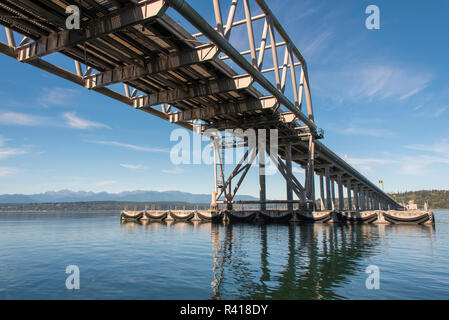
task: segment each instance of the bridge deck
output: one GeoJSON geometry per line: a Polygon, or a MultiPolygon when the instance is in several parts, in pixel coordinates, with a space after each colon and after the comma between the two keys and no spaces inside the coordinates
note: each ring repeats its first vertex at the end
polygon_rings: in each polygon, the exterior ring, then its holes
{"type": "MultiPolygon", "coordinates": [[[[261,68],[241,73],[236,72],[230,60],[242,66],[239,59],[232,59],[232,50],[227,49],[226,43],[216,43],[209,38],[195,37],[167,15],[168,4],[175,6],[180,1],[167,1],[85,0],[81,1],[45,0],[37,2],[26,0],[5,0],[0,3],[0,24],[7,27],[9,45],[0,44],[0,51],[22,62],[28,63],[65,78],[85,87],[121,101],[141,110],[190,129],[193,125],[193,120],[202,120],[203,128],[230,129],[279,129],[279,152],[282,159],[287,157],[287,143],[291,146],[292,160],[306,169],[310,160],[309,143],[303,136],[315,133],[311,101],[307,100],[308,116],[301,112],[301,97],[295,97],[294,103],[284,100],[285,81],[276,83],[284,87],[276,92],[271,91],[260,76],[264,74],[261,68]],[[55,53],[60,53],[75,60],[76,74],[46,62],[45,57],[55,53]],[[66,23],[67,16],[66,7],[75,3],[81,10],[81,30],[67,30],[66,23]],[[124,83],[125,95],[113,90],[112,85],[124,83]],[[26,37],[16,46],[14,36],[9,29],[26,37]]],[[[330,174],[334,179],[338,173],[345,186],[359,184],[395,206],[396,202],[366,178],[318,141],[315,141],[314,170],[321,174],[326,166],[330,167],[330,174]]],[[[295,77],[294,68],[301,65],[303,69],[301,77],[302,92],[308,89],[306,66],[302,56],[292,54],[296,48],[287,47],[291,56],[285,55],[284,65],[274,65],[272,69],[279,73],[282,69],[289,69],[295,77]]],[[[262,0],[256,0],[264,11],[263,16],[272,24],[267,33],[274,29],[277,21],[262,0]]],[[[211,26],[201,26],[200,32],[210,32],[211,26]]],[[[262,58],[266,42],[257,50],[262,58]]],[[[286,32],[278,26],[276,30],[282,36],[286,32]]],[[[253,58],[256,51],[252,47],[249,52],[253,58]]],[[[261,17],[252,17],[245,22],[256,20],[261,17]]],[[[194,17],[186,17],[191,22],[194,17]]],[[[267,51],[272,49],[267,44],[267,51]]]]}

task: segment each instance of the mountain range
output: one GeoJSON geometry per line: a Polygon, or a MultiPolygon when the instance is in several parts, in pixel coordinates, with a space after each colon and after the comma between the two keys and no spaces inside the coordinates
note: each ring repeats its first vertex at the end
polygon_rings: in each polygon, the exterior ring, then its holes
{"type": "MultiPolygon", "coordinates": [[[[117,193],[99,192],[98,193],[81,191],[62,190],[58,191],[50,191],[42,193],[26,195],[27,194],[6,194],[0,195],[0,203],[42,203],[65,202],[105,201],[127,201],[144,202],[175,201],[193,203],[210,203],[211,199],[211,195],[207,194],[196,194],[178,191],[164,191],[160,192],[156,191],[146,191],[142,190],[130,191],[125,191],[117,193]]],[[[235,200],[258,200],[257,198],[247,195],[243,195],[237,196],[235,200]]]]}

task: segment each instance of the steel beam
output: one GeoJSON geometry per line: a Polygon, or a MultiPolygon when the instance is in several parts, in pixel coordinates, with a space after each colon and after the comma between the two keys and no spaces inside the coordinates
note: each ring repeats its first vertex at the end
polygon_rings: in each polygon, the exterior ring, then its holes
{"type": "Polygon", "coordinates": [[[175,70],[184,67],[213,60],[219,52],[217,46],[209,46],[178,53],[174,53],[169,55],[154,59],[148,62],[145,67],[141,67],[134,65],[125,66],[110,70],[87,77],[85,87],[91,89],[106,86],[121,82],[126,82],[138,79],[138,78],[157,75],[161,73],[175,70]]]}
{"type": "Polygon", "coordinates": [[[36,41],[24,45],[17,48],[17,59],[22,62],[31,60],[81,44],[94,39],[138,24],[147,22],[160,16],[166,11],[167,7],[166,1],[161,0],[151,2],[143,2],[135,6],[130,6],[94,20],[87,23],[87,26],[78,30],[65,30],[58,32],[54,32],[47,36],[43,36],[36,41]]]}
{"type": "Polygon", "coordinates": [[[301,203],[306,203],[305,190],[304,188],[299,181],[295,178],[293,174],[289,175],[286,173],[288,172],[287,165],[283,163],[281,158],[279,155],[277,158],[272,154],[267,152],[267,153],[270,157],[278,169],[278,170],[284,178],[286,181],[290,181],[293,190],[301,203]]]}
{"type": "Polygon", "coordinates": [[[184,121],[188,121],[198,119],[204,120],[208,120],[218,116],[232,115],[236,115],[247,112],[256,111],[260,111],[266,109],[273,109],[276,105],[276,99],[272,97],[264,97],[256,100],[256,98],[237,103],[231,103],[212,105],[208,107],[204,108],[197,108],[190,110],[175,112],[169,114],[169,121],[174,123],[184,121]]]}
{"type": "Polygon", "coordinates": [[[253,81],[250,76],[246,76],[242,77],[238,77],[231,79],[215,80],[201,85],[163,91],[139,97],[133,99],[135,108],[140,109],[162,104],[174,104],[178,102],[190,99],[205,97],[216,94],[241,90],[249,88],[253,81]]]}

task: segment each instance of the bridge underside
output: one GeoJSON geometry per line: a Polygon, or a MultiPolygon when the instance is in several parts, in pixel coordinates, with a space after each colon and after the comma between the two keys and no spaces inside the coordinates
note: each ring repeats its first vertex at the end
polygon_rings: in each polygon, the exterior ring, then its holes
{"type": "Polygon", "coordinates": [[[292,211],[295,205],[308,210],[322,209],[353,210],[399,208],[399,204],[320,142],[322,135],[315,125],[306,62],[281,25],[263,0],[232,0],[226,18],[220,0],[212,0],[210,5],[215,15],[214,27],[182,0],[127,1],[123,0],[44,0],[39,2],[27,0],[5,0],[0,3],[0,23],[5,27],[8,43],[0,43],[0,52],[25,63],[29,64],[175,124],[208,135],[209,130],[255,129],[257,144],[251,145],[247,136],[236,137],[238,142],[215,141],[215,188],[212,199],[212,207],[223,205],[231,209],[236,194],[256,156],[259,163],[260,209],[265,211],[267,203],[265,184],[265,157],[274,163],[286,181],[286,207],[292,211]],[[222,148],[245,148],[245,157],[227,177],[224,172],[222,148]],[[74,4],[80,9],[81,29],[66,29],[66,7],[74,4]],[[73,60],[73,66],[58,66],[45,59],[54,54],[61,54],[73,60]],[[305,171],[303,183],[296,178],[292,168],[294,162],[305,171]],[[318,203],[315,194],[315,175],[320,180],[318,203]],[[243,38],[247,42],[248,50],[236,49],[243,38]],[[181,16],[183,20],[179,25],[168,14],[181,16]],[[239,29],[238,38],[231,37],[231,31],[239,29]],[[277,144],[278,154],[269,151],[277,144]],[[270,130],[276,130],[277,138],[270,134],[270,130]],[[116,84],[122,84],[123,91],[118,90],[116,84]],[[195,35],[186,30],[197,30],[195,35]],[[260,46],[255,40],[260,35],[260,46]]]}

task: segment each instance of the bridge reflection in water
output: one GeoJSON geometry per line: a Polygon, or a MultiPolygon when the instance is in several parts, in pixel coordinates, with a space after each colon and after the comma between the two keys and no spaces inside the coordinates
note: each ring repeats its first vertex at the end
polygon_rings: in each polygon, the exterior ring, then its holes
{"type": "Polygon", "coordinates": [[[278,225],[218,224],[195,222],[147,222],[123,222],[122,227],[130,231],[142,227],[146,229],[173,228],[178,232],[182,230],[195,233],[196,228],[211,233],[212,255],[211,259],[213,275],[211,282],[211,299],[233,298],[246,299],[338,299],[347,298],[345,293],[348,287],[356,289],[364,288],[367,275],[364,271],[373,257],[382,252],[382,247],[388,239],[386,233],[401,233],[401,236],[423,234],[431,240],[434,229],[418,225],[400,226],[355,224],[351,225],[329,224],[278,225]]]}

